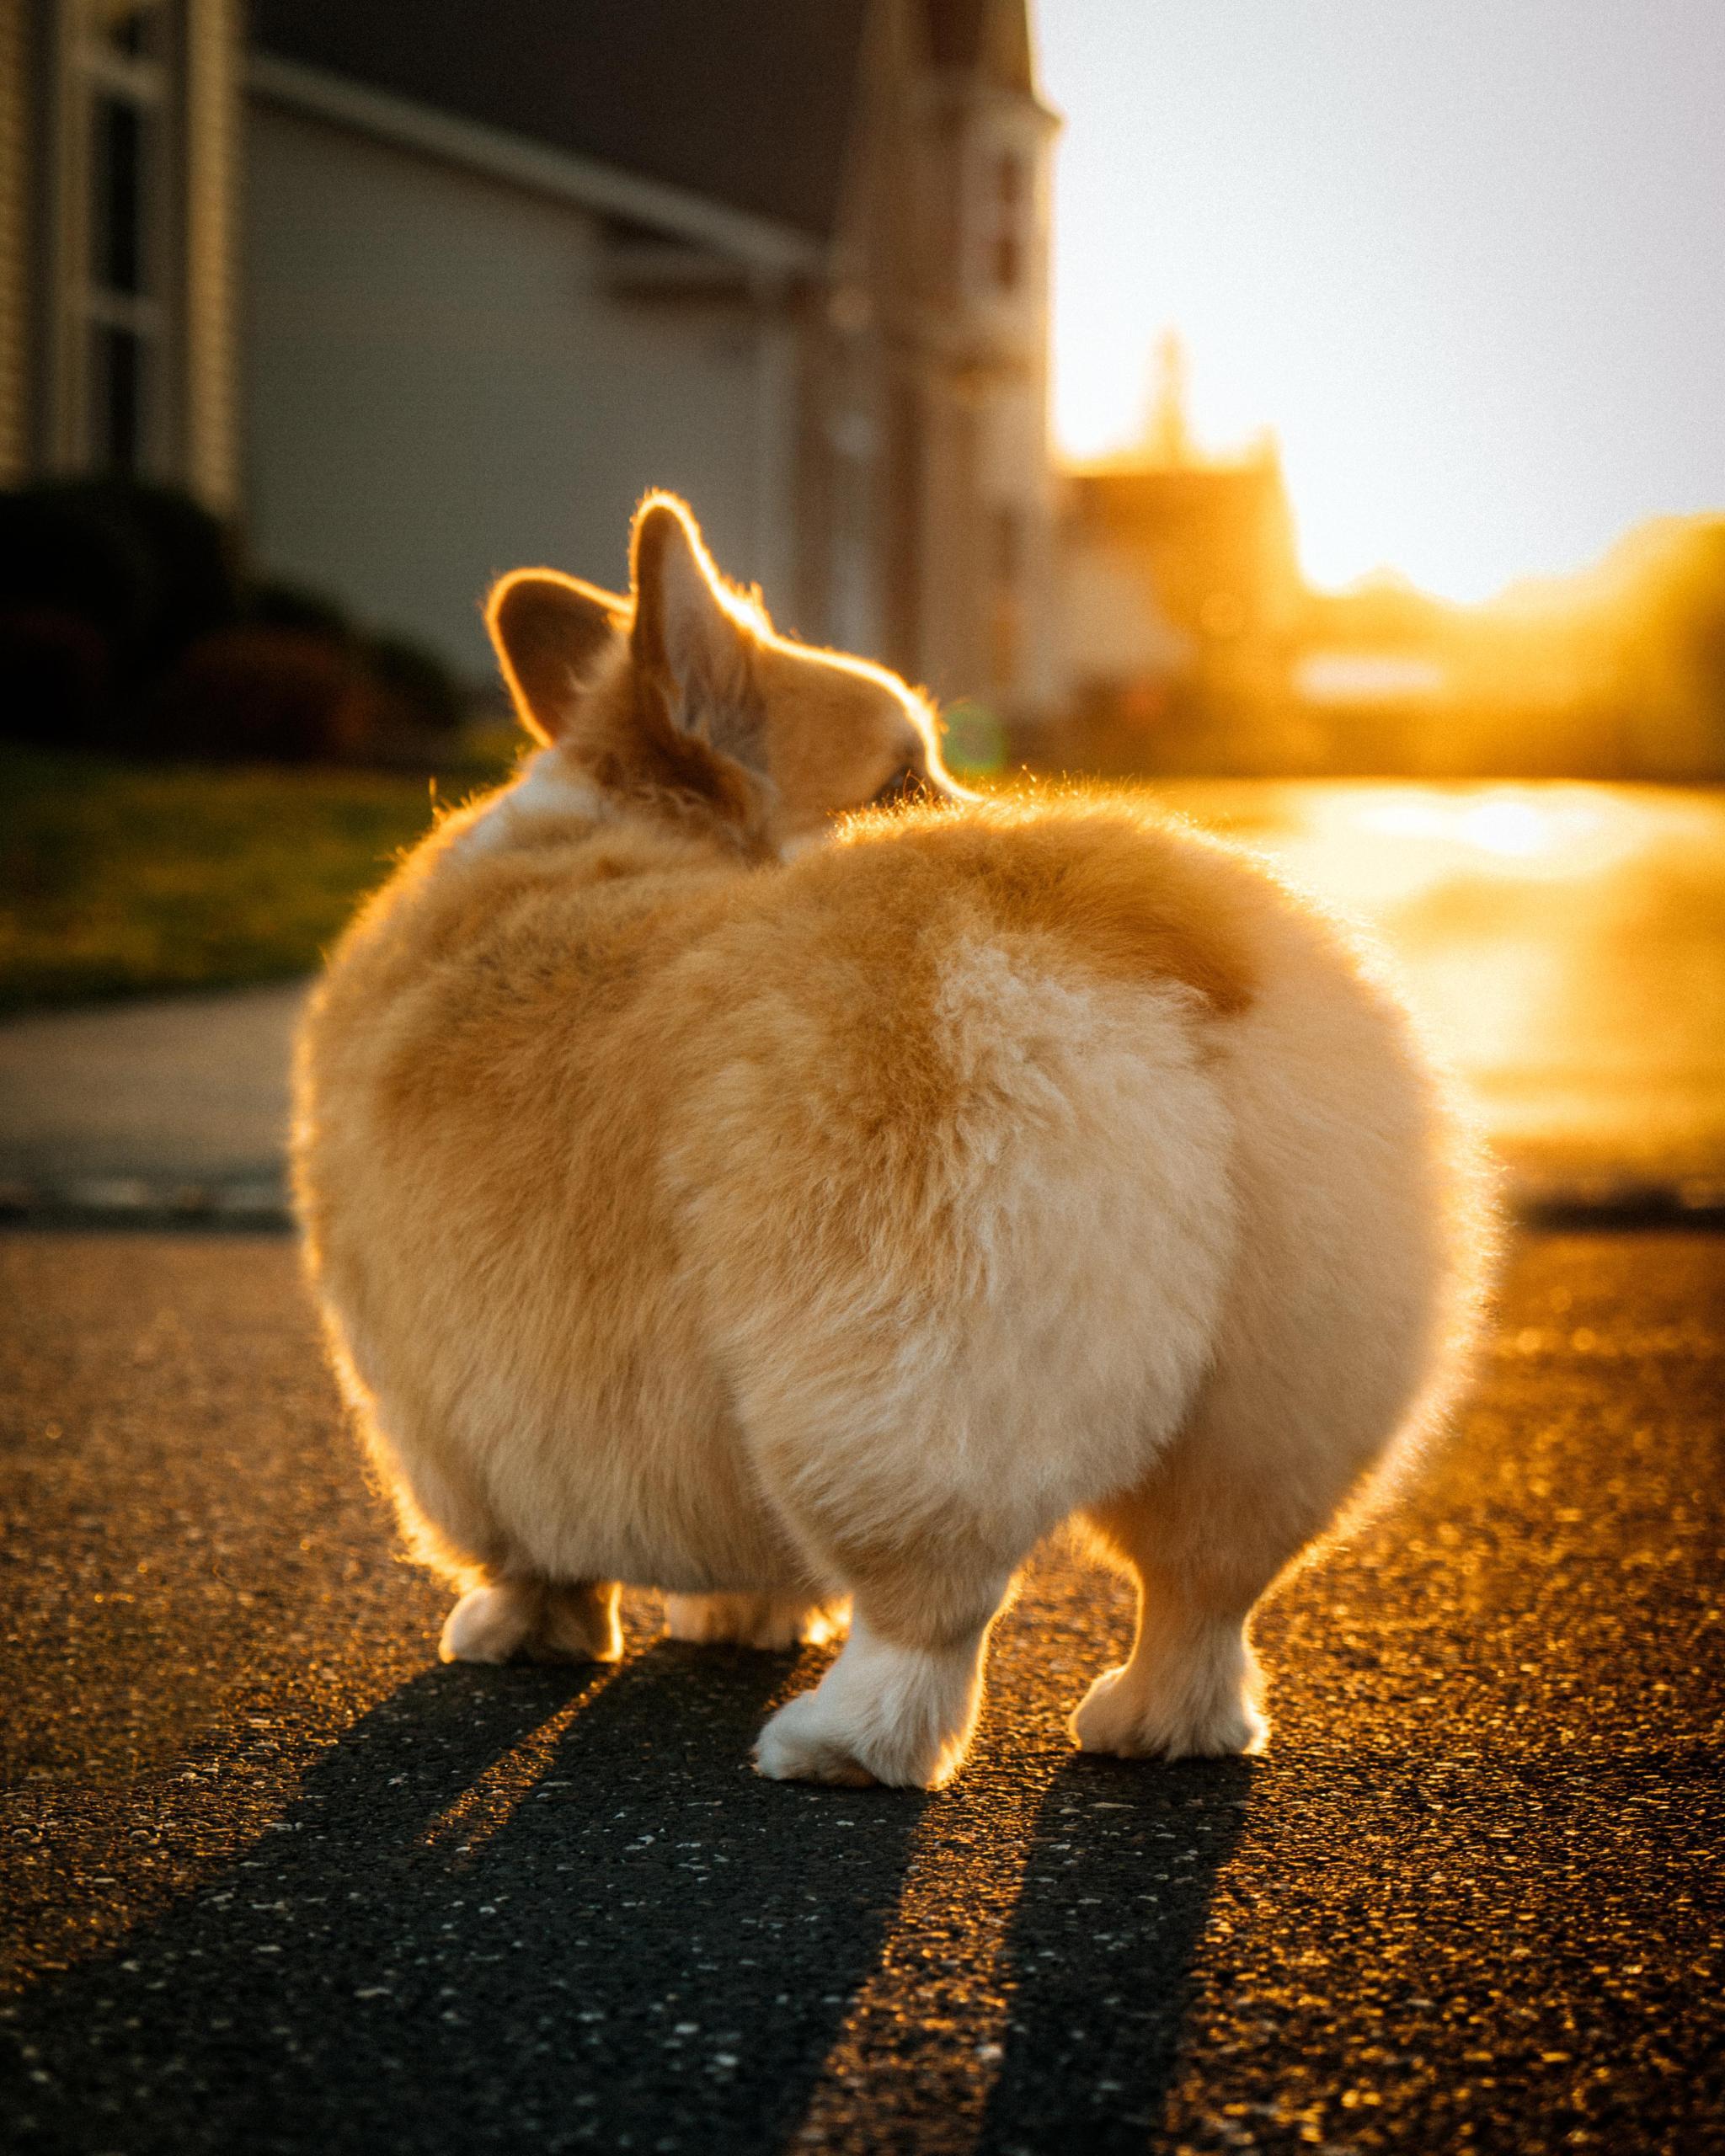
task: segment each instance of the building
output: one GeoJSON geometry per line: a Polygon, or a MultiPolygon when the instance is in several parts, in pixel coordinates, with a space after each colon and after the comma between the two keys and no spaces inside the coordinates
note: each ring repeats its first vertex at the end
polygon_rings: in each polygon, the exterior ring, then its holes
{"type": "Polygon", "coordinates": [[[552,0],[419,0],[409,12],[366,0],[0,0],[0,152],[7,173],[0,225],[0,455],[6,478],[113,468],[170,479],[239,519],[263,573],[332,592],[371,624],[419,636],[474,676],[487,665],[477,602],[496,571],[539,559],[616,584],[630,510],[654,483],[686,493],[722,560],[801,634],[880,656],[940,693],[1033,713],[1054,696],[1052,487],[1046,446],[1049,163],[1055,123],[1037,93],[1026,0],[638,1],[601,11],[552,0]]]}
{"type": "Polygon", "coordinates": [[[1285,702],[1306,600],[1279,455],[1268,438],[1236,457],[1206,456],[1194,446],[1186,418],[1183,356],[1172,334],[1162,342],[1158,377],[1141,445],[1125,454],[1070,470],[1065,481],[1060,541],[1062,584],[1063,664],[1080,709],[1152,727],[1173,707],[1209,725],[1248,726],[1285,702]]]}
{"type": "Polygon", "coordinates": [[[173,479],[223,512],[238,501],[242,467],[237,243],[243,56],[234,0],[123,4],[123,0],[0,0],[0,484],[61,472],[137,472],[173,479]]]}

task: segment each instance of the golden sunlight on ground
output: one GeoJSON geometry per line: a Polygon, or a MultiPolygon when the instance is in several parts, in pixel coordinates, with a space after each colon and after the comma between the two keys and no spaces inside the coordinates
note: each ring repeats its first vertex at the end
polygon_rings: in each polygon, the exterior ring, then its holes
{"type": "Polygon", "coordinates": [[[1526,1180],[1674,1179],[1700,1191],[1725,1182],[1725,798],[1696,791],[1571,784],[1430,787],[1327,783],[1251,786],[1195,782],[1158,789],[1170,805],[1268,854],[1294,879],[1378,931],[1427,1027],[1474,1093],[1498,1149],[1526,1180]]]}

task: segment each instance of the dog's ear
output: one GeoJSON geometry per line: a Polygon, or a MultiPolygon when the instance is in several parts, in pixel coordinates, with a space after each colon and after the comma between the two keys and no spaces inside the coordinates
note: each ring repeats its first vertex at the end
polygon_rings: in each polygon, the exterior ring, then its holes
{"type": "Polygon", "coordinates": [[[677,498],[663,494],[649,496],[637,514],[631,542],[634,611],[631,648],[638,680],[677,733],[694,737],[758,772],[765,767],[762,718],[750,661],[754,647],[771,630],[759,608],[729,589],[711,561],[690,511],[677,498]]]}
{"type": "Polygon", "coordinates": [[[485,619],[516,710],[524,725],[543,742],[553,741],[565,730],[582,687],[590,680],[599,662],[628,633],[629,603],[618,596],[553,570],[520,569],[503,578],[489,595],[485,619]]]}

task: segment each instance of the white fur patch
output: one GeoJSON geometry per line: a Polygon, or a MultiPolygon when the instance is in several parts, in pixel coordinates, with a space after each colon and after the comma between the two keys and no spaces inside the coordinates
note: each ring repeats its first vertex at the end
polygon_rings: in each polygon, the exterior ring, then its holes
{"type": "MultiPolygon", "coordinates": [[[[953,954],[940,995],[942,1045],[954,1080],[949,1123],[929,1133],[921,1193],[892,1226],[859,1240],[845,1223],[872,1214],[866,1181],[822,1195],[834,1232],[811,1208],[804,1265],[756,1272],[736,1246],[732,1193],[705,1163],[686,1187],[692,1246],[710,1252],[710,1299],[745,1429],[796,1518],[820,1521],[830,1542],[889,1540],[957,1523],[974,1529],[1007,1571],[1060,1519],[1141,1476],[1183,1419],[1215,1350],[1216,1319],[1235,1246],[1231,1120],[1205,1065],[1188,990],[1166,985],[1114,985],[1077,976],[1055,955],[988,942],[953,954]]],[[[715,1073],[708,1113],[729,1136],[738,1171],[793,1183],[776,1166],[756,1168],[755,1132],[773,1129],[777,1069],[766,1061],[715,1073]]]]}
{"type": "Polygon", "coordinates": [[[521,776],[485,806],[457,839],[456,845],[462,853],[499,851],[516,841],[533,822],[542,819],[578,817],[601,822],[611,812],[605,796],[590,782],[579,776],[554,750],[539,751],[524,767],[521,776]]]}
{"type": "Polygon", "coordinates": [[[755,1762],[762,1776],[852,1785],[877,1782],[894,1786],[937,1788],[954,1773],[967,1750],[981,1698],[980,1673],[986,1626],[958,1646],[932,1650],[897,1646],[878,1636],[859,1616],[853,1617],[848,1641],[816,1688],[792,1700],[767,1721],[756,1746],[755,1762]]]}
{"type": "Polygon", "coordinates": [[[842,1600],[812,1601],[798,1595],[764,1593],[724,1593],[687,1594],[671,1593],[665,1596],[667,1636],[686,1643],[737,1646],[771,1652],[785,1652],[802,1645],[825,1645],[845,1628],[846,1608],[842,1600]]]}

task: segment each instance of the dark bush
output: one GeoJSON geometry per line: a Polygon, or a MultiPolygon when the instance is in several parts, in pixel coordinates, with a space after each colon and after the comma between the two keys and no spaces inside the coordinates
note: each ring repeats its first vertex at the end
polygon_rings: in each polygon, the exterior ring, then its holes
{"type": "Polygon", "coordinates": [[[222,523],[184,494],[151,485],[93,480],[46,483],[0,496],[0,616],[28,642],[30,623],[54,616],[82,622],[106,642],[109,678],[119,692],[169,665],[195,636],[238,619],[241,596],[232,547],[222,523]]]}
{"type": "Polygon", "coordinates": [[[0,496],[0,732],[45,747],[102,750],[140,758],[415,763],[444,745],[463,717],[457,685],[435,656],[402,639],[367,638],[334,601],[288,584],[243,579],[230,533],[189,496],[163,488],[109,480],[45,483],[0,496]]]}
{"type": "Polygon", "coordinates": [[[0,735],[40,747],[111,746],[118,714],[127,701],[118,690],[115,677],[115,640],[99,624],[76,611],[40,600],[0,598],[0,735]]]}
{"type": "Polygon", "coordinates": [[[113,641],[116,650],[140,648],[147,633],[156,583],[147,536],[136,523],[112,512],[112,506],[85,488],[44,485],[0,495],[0,607],[13,611],[65,613],[87,621],[113,641]]]}
{"type": "Polygon", "coordinates": [[[43,487],[0,496],[0,660],[9,691],[0,702],[0,724],[9,735],[51,746],[66,741],[104,746],[115,706],[126,696],[137,676],[149,637],[154,579],[142,531],[103,511],[84,490],[43,487]]]}
{"type": "Polygon", "coordinates": [[[106,481],[80,483],[70,491],[86,500],[91,515],[105,517],[138,536],[151,574],[141,660],[146,674],[155,675],[174,662],[197,637],[236,622],[242,611],[242,581],[237,543],[228,527],[182,491],[145,483],[106,481]]]}
{"type": "Polygon", "coordinates": [[[335,640],[351,641],[355,634],[351,618],[339,603],[323,595],[291,584],[266,579],[249,586],[245,600],[245,615],[248,621],[270,627],[313,631],[335,640]]]}
{"type": "Polygon", "coordinates": [[[136,735],[119,744],[123,752],[218,762],[270,761],[296,763],[362,760],[370,728],[371,702],[364,674],[350,648],[316,630],[248,623],[212,632],[195,641],[139,710],[136,735]]]}
{"type": "Polygon", "coordinates": [[[364,648],[367,668],[377,691],[381,709],[408,737],[447,734],[459,726],[463,716],[462,697],[449,670],[432,653],[404,639],[379,637],[369,639],[364,648]]]}

